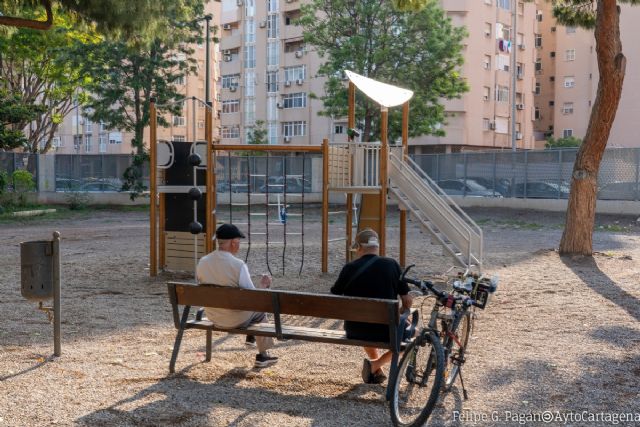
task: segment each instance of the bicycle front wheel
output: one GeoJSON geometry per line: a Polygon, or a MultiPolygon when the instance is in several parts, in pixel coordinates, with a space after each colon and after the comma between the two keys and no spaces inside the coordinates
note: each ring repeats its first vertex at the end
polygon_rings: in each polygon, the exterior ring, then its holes
{"type": "Polygon", "coordinates": [[[467,311],[460,321],[458,328],[453,332],[457,339],[449,338],[447,346],[448,346],[447,352],[448,358],[445,373],[445,391],[449,391],[452,387],[460,372],[461,367],[465,360],[467,348],[471,333],[472,327],[472,313],[467,311]]]}
{"type": "Polygon", "coordinates": [[[422,426],[430,415],[438,399],[444,378],[444,351],[438,338],[434,333],[430,332],[415,339],[407,348],[399,364],[398,371],[394,379],[393,390],[390,403],[391,417],[394,425],[403,427],[414,426],[422,426]]]}

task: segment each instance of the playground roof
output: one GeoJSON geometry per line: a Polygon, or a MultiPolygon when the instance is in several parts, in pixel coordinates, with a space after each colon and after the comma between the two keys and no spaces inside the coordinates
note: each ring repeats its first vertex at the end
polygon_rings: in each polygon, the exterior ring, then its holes
{"type": "Polygon", "coordinates": [[[382,107],[393,107],[403,104],[413,97],[413,91],[384,83],[368,78],[348,70],[344,72],[351,82],[366,95],[382,107]]]}

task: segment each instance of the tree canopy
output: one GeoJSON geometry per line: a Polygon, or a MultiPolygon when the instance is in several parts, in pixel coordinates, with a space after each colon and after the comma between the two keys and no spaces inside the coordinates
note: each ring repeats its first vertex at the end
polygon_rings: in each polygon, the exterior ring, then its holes
{"type": "Polygon", "coordinates": [[[29,104],[25,104],[19,96],[11,93],[0,87],[0,150],[10,150],[25,147],[27,140],[22,130],[24,128],[21,124],[34,119],[41,111],[40,107],[29,104]]]}
{"type": "MultiPolygon", "coordinates": [[[[445,122],[442,99],[460,97],[467,89],[466,83],[457,70],[463,64],[462,41],[466,35],[464,28],[455,28],[435,0],[427,1],[425,7],[414,13],[404,13],[393,8],[391,3],[372,0],[353,1],[343,0],[313,0],[310,4],[302,6],[302,14],[298,22],[303,28],[305,42],[317,50],[323,62],[317,74],[327,77],[325,92],[321,97],[324,102],[324,115],[338,117],[346,115],[347,105],[346,88],[342,79],[344,70],[349,70],[380,81],[413,90],[415,94],[411,101],[409,132],[411,136],[426,134],[443,135],[440,125],[445,122]]],[[[379,107],[365,97],[358,97],[356,117],[362,118],[363,136],[366,141],[379,137],[379,107]]],[[[389,128],[392,139],[401,135],[401,109],[392,109],[389,115],[389,128]]]]}

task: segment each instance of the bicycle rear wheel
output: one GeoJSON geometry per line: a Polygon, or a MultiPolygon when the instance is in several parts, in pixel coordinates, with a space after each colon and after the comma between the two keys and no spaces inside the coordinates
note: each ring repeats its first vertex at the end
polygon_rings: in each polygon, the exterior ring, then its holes
{"type": "Polygon", "coordinates": [[[430,415],[437,401],[444,378],[444,351],[438,338],[434,333],[430,332],[415,339],[405,351],[399,364],[398,371],[394,379],[393,390],[390,405],[391,417],[394,425],[403,427],[416,426],[422,426],[430,415]]]}
{"type": "Polygon", "coordinates": [[[445,379],[444,390],[449,391],[452,387],[460,372],[461,365],[464,363],[468,344],[472,328],[472,313],[468,311],[461,319],[457,329],[453,333],[457,336],[457,341],[451,338],[448,339],[447,350],[448,359],[445,371],[445,379]]]}

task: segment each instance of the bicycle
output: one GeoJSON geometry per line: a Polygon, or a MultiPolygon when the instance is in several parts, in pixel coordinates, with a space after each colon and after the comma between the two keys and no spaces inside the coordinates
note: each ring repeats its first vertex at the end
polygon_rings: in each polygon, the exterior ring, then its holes
{"type": "Polygon", "coordinates": [[[461,370],[465,360],[465,354],[473,323],[473,307],[484,309],[488,301],[489,294],[496,291],[497,281],[466,274],[461,275],[454,281],[452,293],[436,289],[432,282],[407,278],[406,274],[414,265],[410,265],[402,274],[401,280],[418,288],[422,295],[434,295],[436,300],[431,311],[429,323],[422,328],[406,346],[397,370],[392,379],[393,383],[390,404],[392,422],[396,426],[408,427],[423,425],[430,415],[442,391],[450,391],[457,378],[460,378],[464,398],[467,399],[467,393],[464,387],[461,370]]]}

